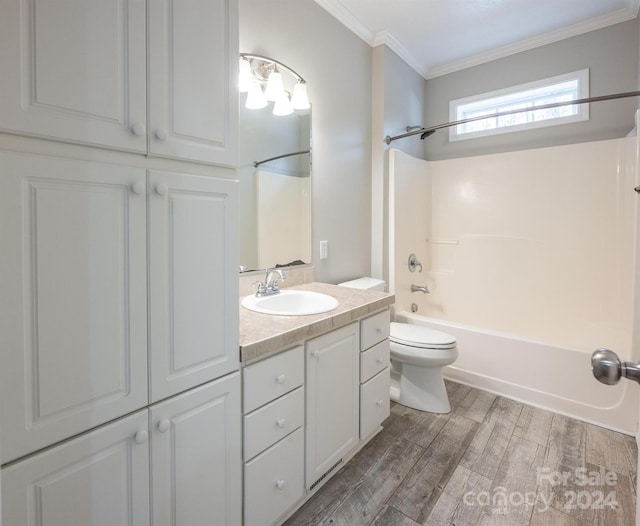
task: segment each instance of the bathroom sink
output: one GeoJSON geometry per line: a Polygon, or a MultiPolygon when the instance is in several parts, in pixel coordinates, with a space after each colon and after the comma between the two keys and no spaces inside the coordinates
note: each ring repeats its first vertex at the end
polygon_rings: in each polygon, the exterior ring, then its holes
{"type": "Polygon", "coordinates": [[[311,291],[297,290],[282,290],[278,293],[273,295],[258,297],[254,295],[246,296],[241,303],[243,307],[253,311],[266,314],[292,316],[317,314],[327,312],[335,309],[338,305],[338,301],[331,296],[321,293],[311,291]]]}

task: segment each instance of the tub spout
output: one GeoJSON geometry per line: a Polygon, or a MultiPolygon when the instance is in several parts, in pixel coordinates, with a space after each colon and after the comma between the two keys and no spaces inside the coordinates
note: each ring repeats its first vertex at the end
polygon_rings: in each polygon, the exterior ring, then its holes
{"type": "Polygon", "coordinates": [[[412,284],[411,287],[411,292],[421,292],[425,294],[429,293],[430,292],[427,285],[423,286],[418,286],[414,284],[412,284]]]}

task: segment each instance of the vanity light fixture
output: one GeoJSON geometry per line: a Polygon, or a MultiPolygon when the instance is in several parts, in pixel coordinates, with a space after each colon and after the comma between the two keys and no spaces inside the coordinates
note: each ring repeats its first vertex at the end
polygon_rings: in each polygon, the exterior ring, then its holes
{"type": "Polygon", "coordinates": [[[250,109],[257,109],[264,108],[270,100],[274,102],[273,115],[289,115],[295,110],[306,110],[310,108],[306,87],[306,81],[292,69],[280,62],[265,56],[241,53],[240,58],[239,81],[239,91],[247,94],[246,107],[250,109]],[[291,97],[285,86],[281,71],[287,71],[293,78],[294,84],[291,97]]]}

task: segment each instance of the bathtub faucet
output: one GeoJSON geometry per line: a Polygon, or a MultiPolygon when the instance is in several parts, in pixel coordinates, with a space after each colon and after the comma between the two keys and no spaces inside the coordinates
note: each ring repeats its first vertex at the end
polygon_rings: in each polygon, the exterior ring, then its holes
{"type": "Polygon", "coordinates": [[[411,287],[411,292],[421,292],[425,294],[430,293],[430,292],[427,285],[423,286],[418,286],[414,284],[412,284],[411,287]]]}
{"type": "Polygon", "coordinates": [[[617,384],[622,376],[640,383],[640,362],[621,362],[617,355],[614,351],[607,349],[597,349],[592,355],[591,361],[593,374],[596,379],[602,383],[610,385],[617,384]]]}

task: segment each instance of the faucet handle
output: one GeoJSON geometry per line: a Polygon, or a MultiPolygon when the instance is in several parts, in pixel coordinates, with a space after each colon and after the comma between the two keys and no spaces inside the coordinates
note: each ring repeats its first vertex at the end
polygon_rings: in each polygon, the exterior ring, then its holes
{"type": "Polygon", "coordinates": [[[260,296],[266,293],[266,284],[259,280],[252,283],[253,286],[256,286],[256,296],[260,296]]]}

